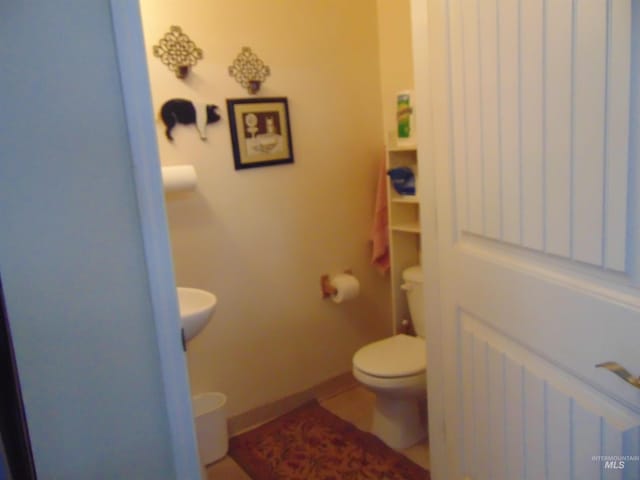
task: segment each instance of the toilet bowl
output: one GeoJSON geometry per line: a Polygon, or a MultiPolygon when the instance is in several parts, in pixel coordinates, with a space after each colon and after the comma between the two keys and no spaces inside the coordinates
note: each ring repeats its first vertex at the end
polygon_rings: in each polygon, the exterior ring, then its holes
{"type": "Polygon", "coordinates": [[[426,350],[424,337],[423,312],[422,273],[420,265],[406,269],[403,273],[404,289],[407,293],[410,311],[417,337],[400,334],[366,345],[357,351],[353,358],[353,373],[355,378],[376,395],[372,427],[372,432],[393,449],[405,449],[417,443],[426,437],[424,402],[426,398],[426,350]]]}

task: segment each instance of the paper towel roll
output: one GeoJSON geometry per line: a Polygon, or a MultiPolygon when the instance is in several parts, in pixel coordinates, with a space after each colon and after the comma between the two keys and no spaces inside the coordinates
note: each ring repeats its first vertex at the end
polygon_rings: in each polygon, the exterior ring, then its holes
{"type": "Polygon", "coordinates": [[[340,303],[355,298],[359,295],[360,287],[358,279],[352,275],[347,273],[335,275],[331,279],[331,285],[338,291],[332,296],[332,300],[336,303],[340,303]]]}
{"type": "Polygon", "coordinates": [[[194,190],[196,186],[196,173],[194,167],[191,165],[182,165],[178,166],[173,166],[161,167],[164,190],[166,192],[183,191],[194,190]]]}

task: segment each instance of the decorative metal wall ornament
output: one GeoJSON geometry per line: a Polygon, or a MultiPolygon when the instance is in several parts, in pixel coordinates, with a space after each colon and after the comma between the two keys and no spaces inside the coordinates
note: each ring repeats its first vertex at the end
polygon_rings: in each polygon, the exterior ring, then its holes
{"type": "Polygon", "coordinates": [[[248,47],[243,47],[240,53],[229,68],[229,74],[251,94],[257,93],[260,89],[261,83],[265,81],[266,77],[270,75],[270,68],[248,47]]]}
{"type": "Polygon", "coordinates": [[[197,61],[203,58],[203,53],[187,35],[183,33],[179,26],[171,26],[169,32],[160,40],[158,45],[153,46],[153,50],[154,56],[159,57],[164,64],[180,78],[185,78],[189,71],[189,68],[196,65],[197,61]]]}

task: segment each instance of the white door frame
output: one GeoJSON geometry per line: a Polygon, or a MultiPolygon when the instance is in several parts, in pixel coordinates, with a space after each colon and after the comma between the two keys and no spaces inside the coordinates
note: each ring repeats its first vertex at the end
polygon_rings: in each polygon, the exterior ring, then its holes
{"type": "Polygon", "coordinates": [[[448,478],[448,452],[445,425],[444,384],[444,364],[442,348],[443,334],[441,320],[440,280],[436,199],[437,195],[436,168],[436,130],[438,123],[433,120],[434,100],[432,93],[431,57],[443,53],[429,48],[433,38],[437,37],[439,25],[429,25],[428,0],[411,0],[412,41],[414,72],[414,87],[416,94],[416,115],[419,177],[418,192],[420,203],[421,245],[421,262],[423,266],[424,278],[425,312],[427,355],[427,380],[430,456],[430,473],[433,480],[443,480],[448,478]]]}
{"type": "MultiPolygon", "coordinates": [[[[176,475],[179,479],[199,479],[200,475],[189,386],[185,359],[180,342],[177,299],[166,216],[157,143],[140,12],[138,2],[110,0],[131,150],[141,226],[160,360],[176,475]]],[[[427,300],[429,427],[432,479],[447,479],[447,453],[444,417],[442,365],[440,311],[437,252],[437,234],[435,165],[432,145],[433,131],[429,78],[429,38],[427,2],[423,0],[412,0],[413,49],[417,97],[417,117],[419,143],[420,183],[423,264],[425,268],[425,293],[427,300]]]]}
{"type": "Polygon", "coordinates": [[[133,165],[133,169],[149,284],[151,301],[155,323],[159,357],[175,468],[176,479],[201,479],[185,355],[182,349],[176,288],[164,201],[164,195],[155,127],[141,17],[138,1],[110,0],[122,89],[133,165]]]}

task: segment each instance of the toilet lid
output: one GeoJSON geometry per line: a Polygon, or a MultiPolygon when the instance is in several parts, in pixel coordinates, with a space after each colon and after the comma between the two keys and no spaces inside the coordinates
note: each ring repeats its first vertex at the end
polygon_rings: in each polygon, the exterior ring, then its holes
{"type": "Polygon", "coordinates": [[[353,358],[353,365],[359,370],[370,375],[380,377],[402,377],[422,373],[426,368],[426,353],[424,339],[403,334],[399,334],[389,338],[369,344],[357,351],[353,358]]]}

